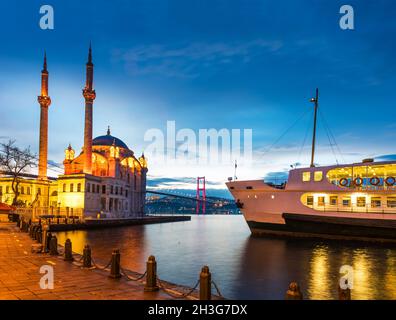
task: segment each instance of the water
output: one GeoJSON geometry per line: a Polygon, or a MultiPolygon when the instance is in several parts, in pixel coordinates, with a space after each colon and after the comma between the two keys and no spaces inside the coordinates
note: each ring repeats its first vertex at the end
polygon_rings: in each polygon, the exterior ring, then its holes
{"type": "Polygon", "coordinates": [[[158,265],[159,278],[176,283],[191,286],[196,283],[202,265],[208,265],[212,273],[212,278],[217,284],[225,297],[236,299],[283,299],[288,285],[292,281],[297,281],[303,289],[304,298],[315,299],[336,299],[340,267],[347,264],[354,268],[354,288],[352,292],[352,299],[396,299],[396,247],[392,245],[379,245],[360,243],[329,241],[319,241],[296,239],[275,239],[250,237],[250,232],[242,216],[193,216],[192,221],[85,231],[62,232],[57,235],[61,244],[68,238],[72,240],[73,250],[82,253],[83,245],[88,244],[92,247],[92,257],[107,263],[110,258],[112,249],[120,248],[122,267],[144,273],[146,260],[149,255],[155,255],[158,265]]]}

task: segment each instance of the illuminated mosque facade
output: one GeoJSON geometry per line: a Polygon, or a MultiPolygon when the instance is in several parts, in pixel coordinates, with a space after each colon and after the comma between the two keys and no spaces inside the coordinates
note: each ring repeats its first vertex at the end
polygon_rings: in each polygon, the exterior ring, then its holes
{"type": "MultiPolygon", "coordinates": [[[[41,76],[41,94],[38,98],[40,109],[39,158],[38,177],[24,177],[19,185],[18,198],[25,206],[23,210],[30,211],[34,217],[48,214],[68,217],[91,218],[129,218],[140,217],[144,215],[146,189],[147,161],[143,153],[139,158],[135,157],[134,152],[119,138],[112,136],[109,127],[106,134],[93,139],[92,135],[93,127],[93,107],[96,94],[93,88],[93,74],[92,51],[90,46],[86,68],[86,82],[83,91],[85,102],[84,144],[81,153],[77,155],[70,144],[65,150],[64,173],[55,180],[47,177],[48,127],[48,110],[51,103],[51,99],[48,93],[48,74],[46,56],[44,56],[44,64],[41,76]]],[[[3,175],[0,179],[0,202],[11,204],[14,197],[11,186],[12,177],[3,175]]]]}

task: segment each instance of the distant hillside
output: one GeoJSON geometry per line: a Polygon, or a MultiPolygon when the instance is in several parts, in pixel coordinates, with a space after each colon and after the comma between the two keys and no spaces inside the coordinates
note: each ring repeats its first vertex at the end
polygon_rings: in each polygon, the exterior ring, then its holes
{"type": "MultiPolygon", "coordinates": [[[[150,214],[160,213],[175,214],[196,214],[196,201],[188,199],[177,198],[168,196],[164,196],[152,195],[152,196],[148,194],[146,201],[146,212],[150,214]]],[[[223,198],[219,198],[217,199],[211,199],[211,202],[206,202],[206,214],[240,214],[239,210],[236,206],[233,200],[227,200],[223,198]]],[[[201,205],[202,208],[202,202],[201,205]]]]}

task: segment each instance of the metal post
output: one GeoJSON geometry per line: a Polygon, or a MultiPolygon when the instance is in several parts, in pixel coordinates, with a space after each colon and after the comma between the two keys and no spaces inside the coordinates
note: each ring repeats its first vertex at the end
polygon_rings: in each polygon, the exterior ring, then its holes
{"type": "Polygon", "coordinates": [[[50,249],[50,244],[52,236],[51,232],[48,232],[47,235],[47,245],[46,249],[47,247],[47,253],[50,249]]]}
{"type": "Polygon", "coordinates": [[[303,296],[300,290],[300,288],[297,282],[291,282],[288,289],[286,293],[286,300],[302,300],[303,298],[303,296]]]}
{"type": "Polygon", "coordinates": [[[120,253],[118,249],[117,249],[113,251],[112,256],[111,263],[111,267],[110,278],[116,279],[121,277],[120,270],[120,253]]]}
{"type": "Polygon", "coordinates": [[[57,238],[56,236],[52,236],[50,242],[50,255],[58,255],[58,245],[57,238]]]}
{"type": "Polygon", "coordinates": [[[314,163],[315,147],[316,139],[316,128],[317,118],[318,100],[318,87],[316,90],[316,97],[312,99],[311,98],[311,102],[314,102],[315,106],[314,113],[314,121],[313,134],[312,145],[311,162],[310,167],[314,167],[315,166],[314,163]]]}
{"type": "Polygon", "coordinates": [[[208,266],[204,266],[201,271],[200,276],[200,282],[199,299],[202,300],[211,300],[211,274],[208,266]]]}
{"type": "Polygon", "coordinates": [[[64,249],[65,247],[64,256],[64,260],[67,261],[73,261],[72,248],[72,243],[70,239],[67,239],[65,242],[65,244],[64,249]]]}
{"type": "Polygon", "coordinates": [[[90,268],[92,267],[91,254],[91,249],[89,245],[85,245],[84,249],[83,250],[83,267],[86,268],[90,268]]]}
{"type": "Polygon", "coordinates": [[[157,284],[157,264],[154,256],[150,255],[148,259],[146,265],[146,281],[144,289],[144,291],[149,292],[158,291],[159,289],[158,285],[157,284]]]}

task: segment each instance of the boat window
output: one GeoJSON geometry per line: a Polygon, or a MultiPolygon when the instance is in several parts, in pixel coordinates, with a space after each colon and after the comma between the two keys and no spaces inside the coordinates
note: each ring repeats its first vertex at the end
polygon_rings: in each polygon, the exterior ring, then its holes
{"type": "Polygon", "coordinates": [[[366,197],[357,197],[357,207],[365,207],[366,205],[366,197]]]}
{"type": "Polygon", "coordinates": [[[325,197],[324,196],[320,196],[319,198],[318,196],[318,206],[324,206],[325,204],[325,197]]]}
{"type": "Polygon", "coordinates": [[[351,201],[350,197],[346,197],[342,199],[342,205],[346,207],[349,207],[351,205],[351,201]]]}
{"type": "Polygon", "coordinates": [[[381,198],[379,197],[372,197],[371,200],[371,207],[375,208],[376,207],[381,207],[381,198]]]}
{"type": "Polygon", "coordinates": [[[315,171],[314,174],[314,181],[319,182],[317,181],[322,181],[323,177],[323,172],[321,171],[315,171]]]}
{"type": "Polygon", "coordinates": [[[307,182],[311,180],[311,174],[308,170],[308,172],[303,172],[302,175],[302,180],[303,182],[307,182]]]}
{"type": "Polygon", "coordinates": [[[338,199],[338,197],[336,196],[330,196],[330,205],[337,205],[338,199]]]}
{"type": "Polygon", "coordinates": [[[314,197],[312,196],[307,196],[307,200],[306,202],[308,206],[313,206],[314,202],[314,197]]]}
{"type": "Polygon", "coordinates": [[[247,186],[246,189],[253,189],[253,187],[251,186],[247,186]]]}
{"type": "Polygon", "coordinates": [[[388,197],[387,200],[387,206],[391,208],[392,208],[396,207],[396,197],[388,197]]]}

